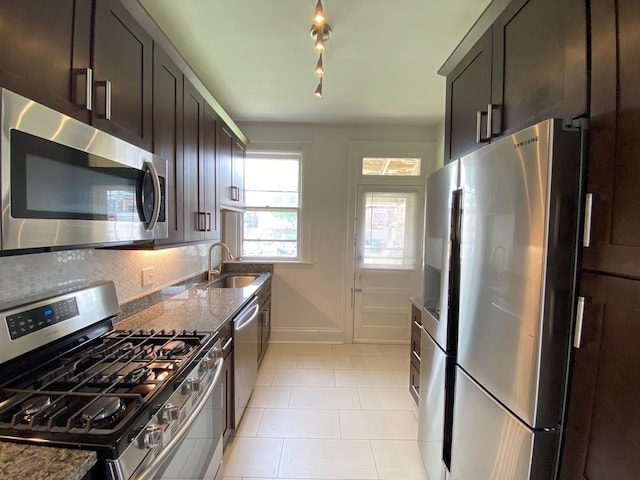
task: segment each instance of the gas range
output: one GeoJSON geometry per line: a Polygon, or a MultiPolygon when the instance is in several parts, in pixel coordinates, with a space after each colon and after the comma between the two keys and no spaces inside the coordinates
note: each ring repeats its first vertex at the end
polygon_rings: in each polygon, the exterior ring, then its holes
{"type": "Polygon", "coordinates": [[[222,365],[220,343],[215,334],[189,331],[129,331],[112,329],[111,319],[119,310],[113,284],[108,282],[0,312],[0,409],[0,439],[97,450],[99,462],[94,477],[120,479],[149,476],[148,469],[158,470],[159,461],[168,457],[211,394],[220,374],[222,365]]]}

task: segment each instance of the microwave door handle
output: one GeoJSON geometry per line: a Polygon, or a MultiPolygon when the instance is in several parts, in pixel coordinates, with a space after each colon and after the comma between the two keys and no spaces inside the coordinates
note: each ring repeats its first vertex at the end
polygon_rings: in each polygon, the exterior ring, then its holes
{"type": "Polygon", "coordinates": [[[207,389],[204,395],[202,395],[197,406],[186,420],[179,428],[173,437],[162,450],[142,472],[133,475],[131,480],[148,480],[152,478],[157,471],[178,446],[186,435],[189,429],[205,405],[219,381],[224,367],[224,358],[219,358],[216,362],[216,367],[213,380],[207,389]]]}
{"type": "Polygon", "coordinates": [[[161,188],[158,174],[153,163],[151,162],[144,162],[144,164],[150,172],[152,179],[154,192],[153,207],[151,218],[148,223],[146,227],[147,230],[153,230],[159,218],[160,213],[161,199],[161,188]]]}

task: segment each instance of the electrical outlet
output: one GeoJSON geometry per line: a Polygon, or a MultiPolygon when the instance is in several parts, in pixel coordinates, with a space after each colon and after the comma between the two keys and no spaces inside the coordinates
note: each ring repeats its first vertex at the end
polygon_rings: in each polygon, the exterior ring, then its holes
{"type": "Polygon", "coordinates": [[[153,267],[144,267],[146,268],[142,268],[142,286],[144,287],[152,285],[154,283],[153,272],[153,267]]]}

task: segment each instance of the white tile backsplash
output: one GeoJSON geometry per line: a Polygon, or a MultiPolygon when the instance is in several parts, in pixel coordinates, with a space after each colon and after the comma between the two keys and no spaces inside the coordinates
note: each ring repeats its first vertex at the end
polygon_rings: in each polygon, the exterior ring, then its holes
{"type": "MultiPolygon", "coordinates": [[[[120,303],[126,302],[203,272],[207,270],[208,262],[207,258],[209,243],[153,251],[84,249],[0,257],[0,306],[9,303],[79,285],[104,280],[114,280],[120,303]],[[153,267],[153,285],[142,287],[142,268],[153,267]]],[[[214,249],[214,265],[220,261],[220,249],[214,249]]]]}

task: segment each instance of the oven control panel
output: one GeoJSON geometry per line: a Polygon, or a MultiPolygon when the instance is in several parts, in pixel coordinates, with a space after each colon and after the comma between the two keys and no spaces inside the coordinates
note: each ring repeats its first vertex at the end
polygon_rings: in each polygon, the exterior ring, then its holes
{"type": "Polygon", "coordinates": [[[78,305],[75,297],[67,299],[28,310],[22,311],[6,317],[6,322],[11,340],[14,340],[42,329],[55,324],[69,319],[79,315],[78,305]]]}

